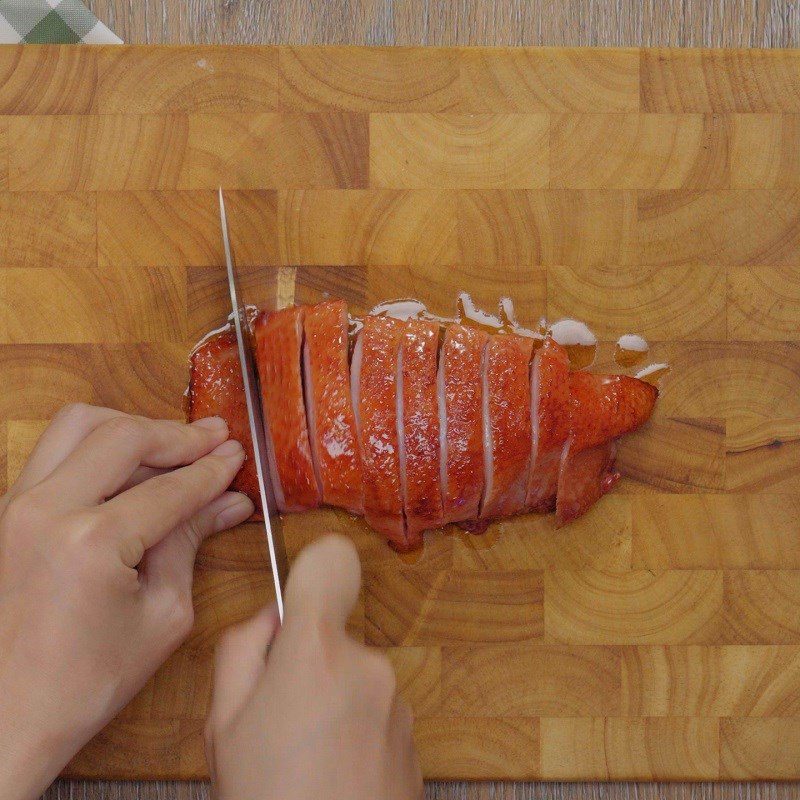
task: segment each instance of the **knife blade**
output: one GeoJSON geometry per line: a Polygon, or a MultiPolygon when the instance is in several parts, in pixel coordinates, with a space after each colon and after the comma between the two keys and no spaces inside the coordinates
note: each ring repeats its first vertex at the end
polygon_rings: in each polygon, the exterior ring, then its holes
{"type": "Polygon", "coordinates": [[[255,463],[269,552],[279,616],[282,622],[284,613],[283,598],[283,589],[288,572],[288,561],[283,537],[279,526],[273,526],[271,517],[276,512],[270,505],[265,481],[268,474],[267,447],[263,413],[254,361],[252,337],[247,316],[247,308],[241,291],[233,258],[223,194],[221,186],[219,192],[220,219],[232,310],[232,314],[242,375],[255,463]]]}

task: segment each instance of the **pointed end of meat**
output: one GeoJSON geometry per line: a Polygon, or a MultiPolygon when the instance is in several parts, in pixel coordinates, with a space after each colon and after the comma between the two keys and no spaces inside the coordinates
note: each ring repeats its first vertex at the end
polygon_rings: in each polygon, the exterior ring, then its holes
{"type": "Polygon", "coordinates": [[[658,394],[657,387],[639,379],[623,375],[600,375],[583,372],[572,372],[570,376],[570,433],[573,438],[573,450],[577,451],[604,443],[637,429],[648,421],[653,412],[658,394]]]}

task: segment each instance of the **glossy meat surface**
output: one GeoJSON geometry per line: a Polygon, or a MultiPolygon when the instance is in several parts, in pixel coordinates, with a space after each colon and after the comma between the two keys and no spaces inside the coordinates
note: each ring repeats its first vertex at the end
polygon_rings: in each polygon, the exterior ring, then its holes
{"type": "Polygon", "coordinates": [[[609,441],[636,429],[649,419],[653,411],[658,394],[657,387],[638,379],[623,375],[601,375],[584,372],[572,372],[569,378],[570,410],[570,433],[573,438],[573,450],[577,451],[609,441]]]}
{"type": "Polygon", "coordinates": [[[219,416],[227,422],[230,437],[240,442],[247,452],[244,464],[231,485],[231,489],[248,495],[255,505],[257,514],[261,515],[261,503],[240,366],[235,334],[232,330],[225,330],[206,339],[192,354],[190,359],[191,369],[188,397],[188,420],[193,421],[212,416],[219,416]]]}
{"type": "Polygon", "coordinates": [[[256,361],[261,388],[262,405],[274,462],[273,471],[276,477],[276,499],[280,511],[298,511],[317,506],[320,501],[320,492],[313,464],[307,426],[301,371],[304,307],[298,306],[274,312],[262,312],[255,321],[256,361]]]}
{"type": "Polygon", "coordinates": [[[410,538],[418,538],[422,531],[440,526],[442,522],[442,497],[441,490],[439,406],[437,392],[437,374],[439,325],[410,318],[406,324],[402,340],[399,364],[402,394],[397,393],[401,401],[398,405],[398,435],[404,437],[401,451],[401,480],[405,503],[406,524],[410,538]]]}
{"type": "Polygon", "coordinates": [[[531,451],[531,392],[529,368],[533,344],[531,339],[519,336],[497,334],[491,337],[486,349],[483,404],[485,484],[481,515],[485,520],[513,515],[523,510],[526,499],[531,451]]]}
{"type": "Polygon", "coordinates": [[[388,317],[367,317],[360,335],[361,359],[358,392],[358,413],[363,475],[365,517],[370,526],[385,536],[396,549],[403,551],[410,549],[418,543],[406,535],[400,477],[400,463],[397,416],[397,367],[404,326],[402,322],[388,317]]]}
{"type": "Polygon", "coordinates": [[[342,507],[356,514],[363,514],[363,492],[360,455],[351,395],[348,355],[347,310],[344,301],[328,301],[307,308],[304,324],[305,334],[304,358],[306,398],[311,448],[322,492],[322,500],[325,504],[342,507]]]}
{"type": "Polygon", "coordinates": [[[484,483],[483,430],[482,416],[483,402],[482,363],[484,350],[489,338],[483,331],[460,325],[451,325],[446,329],[440,357],[439,384],[440,405],[444,422],[442,426],[443,440],[442,456],[443,512],[444,522],[450,522],[477,519],[484,483]]]}

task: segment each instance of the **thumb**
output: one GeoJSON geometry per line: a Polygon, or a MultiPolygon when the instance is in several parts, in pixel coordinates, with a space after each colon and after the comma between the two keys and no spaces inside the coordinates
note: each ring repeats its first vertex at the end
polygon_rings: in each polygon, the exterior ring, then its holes
{"type": "Polygon", "coordinates": [[[214,657],[214,677],[213,694],[209,721],[212,726],[224,725],[244,704],[250,695],[265,667],[268,651],[279,626],[277,607],[274,603],[260,610],[254,617],[225,631],[216,647],[214,657]]]}
{"type": "Polygon", "coordinates": [[[344,630],[347,620],[357,601],[361,584],[361,569],[357,553],[351,541],[341,535],[326,535],[305,548],[295,560],[287,584],[285,596],[286,622],[292,624],[297,620],[323,622],[344,630]]]}
{"type": "Polygon", "coordinates": [[[213,784],[217,783],[217,773],[215,753],[215,739],[217,734],[226,728],[248,701],[265,666],[268,650],[279,627],[277,605],[273,603],[261,609],[254,617],[225,631],[217,644],[214,655],[214,669],[212,698],[204,733],[206,757],[213,784]]]}

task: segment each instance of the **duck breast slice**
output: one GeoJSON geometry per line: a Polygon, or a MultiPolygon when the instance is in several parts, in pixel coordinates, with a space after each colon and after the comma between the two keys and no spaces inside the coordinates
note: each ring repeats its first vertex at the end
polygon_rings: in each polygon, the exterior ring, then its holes
{"type": "Polygon", "coordinates": [[[306,406],[312,456],[324,503],[344,508],[355,514],[363,514],[363,492],[360,457],[350,383],[347,306],[344,301],[327,301],[308,307],[305,316],[304,367],[306,406]]]}
{"type": "Polygon", "coordinates": [[[256,362],[259,375],[271,470],[274,477],[276,502],[280,512],[299,511],[318,506],[321,498],[312,458],[308,433],[301,367],[304,307],[294,306],[277,311],[261,313],[255,320],[256,362]]]}
{"type": "Polygon", "coordinates": [[[361,450],[365,516],[369,525],[386,537],[395,549],[406,552],[421,543],[421,536],[411,540],[406,533],[400,477],[400,445],[398,439],[398,360],[405,326],[403,322],[389,317],[367,316],[360,334],[353,365],[353,394],[357,401],[357,417],[361,450]]]}
{"type": "Polygon", "coordinates": [[[442,345],[437,380],[440,411],[440,432],[442,451],[440,464],[443,502],[443,519],[444,523],[477,520],[484,486],[483,415],[483,370],[484,354],[489,338],[486,333],[475,328],[455,324],[447,327],[442,345]]]}
{"type": "MultiPolygon", "coordinates": [[[[240,442],[245,449],[246,457],[230,488],[245,494],[252,500],[256,508],[255,516],[260,517],[262,513],[260,496],[241,370],[235,334],[232,330],[224,330],[208,338],[195,349],[191,356],[191,368],[188,395],[188,420],[192,422],[206,417],[219,416],[227,422],[230,438],[240,442]]],[[[267,481],[267,490],[271,484],[267,481]]]]}
{"type": "Polygon", "coordinates": [[[437,368],[439,344],[439,324],[409,318],[404,332],[398,362],[398,397],[402,398],[398,412],[398,438],[401,443],[400,454],[401,485],[404,497],[406,521],[409,537],[418,537],[425,530],[439,527],[442,523],[442,493],[441,489],[439,404],[437,393],[437,368]]]}
{"type": "Polygon", "coordinates": [[[531,455],[531,400],[530,365],[533,343],[531,338],[506,334],[498,334],[490,337],[486,350],[483,389],[483,420],[485,483],[481,513],[483,519],[506,517],[520,512],[525,508],[531,455]]]}
{"type": "Polygon", "coordinates": [[[542,512],[551,511],[555,503],[562,450],[569,434],[570,389],[569,376],[569,360],[566,350],[548,336],[535,354],[531,370],[531,419],[532,437],[531,468],[527,490],[526,507],[532,510],[542,512]]]}

